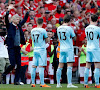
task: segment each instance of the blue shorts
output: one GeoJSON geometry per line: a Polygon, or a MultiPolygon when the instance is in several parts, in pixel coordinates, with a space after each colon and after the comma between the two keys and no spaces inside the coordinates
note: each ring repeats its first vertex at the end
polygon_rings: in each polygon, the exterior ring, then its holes
{"type": "Polygon", "coordinates": [[[59,63],[60,62],[61,63],[74,62],[75,62],[74,55],[74,54],[73,50],[69,50],[69,51],[64,52],[66,51],[60,51],[59,63]]]}
{"type": "Polygon", "coordinates": [[[36,51],[34,50],[33,65],[36,66],[47,66],[47,54],[45,49],[41,49],[43,50],[36,51]]]}
{"type": "Polygon", "coordinates": [[[95,50],[91,51],[87,51],[86,60],[88,62],[100,62],[100,50],[95,50]]]}

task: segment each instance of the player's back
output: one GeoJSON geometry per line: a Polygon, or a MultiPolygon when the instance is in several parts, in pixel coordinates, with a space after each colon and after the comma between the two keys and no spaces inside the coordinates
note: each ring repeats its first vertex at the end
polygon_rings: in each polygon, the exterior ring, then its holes
{"type": "Polygon", "coordinates": [[[99,42],[100,32],[100,28],[98,26],[92,25],[90,25],[86,27],[85,32],[87,40],[87,50],[95,50],[99,49],[99,42]]]}
{"type": "Polygon", "coordinates": [[[47,34],[45,29],[41,28],[34,28],[33,30],[32,28],[31,34],[32,40],[34,44],[34,49],[45,49],[46,48],[45,44],[46,46],[45,42],[45,39],[43,38],[47,38],[47,34]]]}
{"type": "Polygon", "coordinates": [[[58,26],[57,33],[60,43],[60,50],[65,51],[69,49],[73,49],[73,46],[72,37],[76,36],[75,35],[73,29],[69,26],[61,25],[59,28],[58,26]]]}

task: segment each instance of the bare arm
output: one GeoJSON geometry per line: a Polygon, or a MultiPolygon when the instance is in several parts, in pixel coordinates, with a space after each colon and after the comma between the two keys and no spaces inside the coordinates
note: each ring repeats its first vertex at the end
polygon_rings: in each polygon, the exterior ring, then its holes
{"type": "Polygon", "coordinates": [[[86,53],[82,47],[82,51],[86,56],[86,53]]]}
{"type": "Polygon", "coordinates": [[[52,52],[48,52],[50,57],[54,54],[54,49],[52,52]]]}
{"type": "Polygon", "coordinates": [[[78,57],[80,57],[81,53],[81,49],[82,50],[80,46],[79,49],[78,57]]]}
{"type": "Polygon", "coordinates": [[[24,53],[26,55],[29,53],[25,50],[21,48],[22,53],[24,53]]]}
{"type": "Polygon", "coordinates": [[[27,9],[27,13],[26,13],[24,18],[20,23],[21,26],[24,25],[25,21],[26,22],[29,15],[29,11],[30,11],[28,7],[25,5],[23,6],[27,9]]]}
{"type": "Polygon", "coordinates": [[[90,1],[86,4],[86,8],[91,2],[91,0],[89,0],[90,1]]]}
{"type": "Polygon", "coordinates": [[[30,52],[34,50],[34,48],[32,46],[30,49],[30,52]]]}
{"type": "Polygon", "coordinates": [[[8,5],[10,5],[12,0],[9,0],[8,3],[8,5]]]}
{"type": "Polygon", "coordinates": [[[75,42],[76,40],[76,36],[72,38],[75,42]]]}
{"type": "Polygon", "coordinates": [[[98,6],[95,0],[93,0],[94,4],[96,7],[97,9],[98,7],[98,6]]]}
{"type": "Polygon", "coordinates": [[[24,0],[19,0],[21,1],[14,6],[20,6],[23,1],[24,0]]]}
{"type": "Polygon", "coordinates": [[[46,38],[45,41],[47,43],[51,40],[48,38],[46,38]]]}

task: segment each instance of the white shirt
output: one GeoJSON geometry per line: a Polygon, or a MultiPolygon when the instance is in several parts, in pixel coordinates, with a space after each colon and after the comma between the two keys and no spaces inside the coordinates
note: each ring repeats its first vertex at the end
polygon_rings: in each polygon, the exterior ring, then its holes
{"type": "Polygon", "coordinates": [[[1,36],[0,37],[0,57],[7,58],[8,58],[8,52],[6,44],[5,46],[4,43],[5,37],[1,36]]]}

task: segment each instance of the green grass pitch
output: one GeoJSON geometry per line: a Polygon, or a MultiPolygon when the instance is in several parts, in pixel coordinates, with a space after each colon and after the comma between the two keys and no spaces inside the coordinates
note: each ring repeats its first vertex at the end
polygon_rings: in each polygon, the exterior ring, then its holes
{"type": "MultiPolygon", "coordinates": [[[[51,85],[49,84],[51,87],[52,88],[44,88],[39,86],[41,85],[36,85],[36,87],[31,87],[31,85],[13,85],[9,84],[9,85],[4,84],[0,84],[0,90],[75,90],[73,89],[78,90],[92,90],[96,89],[95,90],[99,88],[94,88],[93,86],[95,86],[93,84],[89,86],[92,86],[89,88],[84,88],[82,84],[73,84],[79,87],[77,88],[67,88],[67,84],[62,84],[63,87],[61,88],[56,88],[56,84],[51,85]]],[[[99,89],[99,90],[100,90],[100,89],[99,89]]]]}

